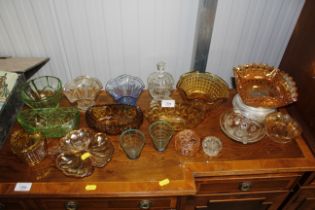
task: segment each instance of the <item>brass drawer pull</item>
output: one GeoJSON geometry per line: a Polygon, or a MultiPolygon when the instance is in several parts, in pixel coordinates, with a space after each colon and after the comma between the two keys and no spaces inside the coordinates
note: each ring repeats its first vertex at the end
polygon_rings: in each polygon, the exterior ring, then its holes
{"type": "Polygon", "coordinates": [[[150,209],[151,205],[151,201],[149,200],[141,200],[139,203],[139,208],[142,209],[150,209]]]}
{"type": "Polygon", "coordinates": [[[65,210],[78,210],[79,206],[79,204],[75,201],[68,201],[64,204],[65,210]]]}
{"type": "Polygon", "coordinates": [[[245,192],[249,191],[250,190],[252,186],[251,182],[241,182],[239,186],[240,191],[245,192]]]}

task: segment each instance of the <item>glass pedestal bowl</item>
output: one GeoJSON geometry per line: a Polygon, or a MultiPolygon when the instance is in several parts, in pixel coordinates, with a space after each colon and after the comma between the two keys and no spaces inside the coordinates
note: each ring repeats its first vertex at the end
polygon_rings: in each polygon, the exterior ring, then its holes
{"type": "Polygon", "coordinates": [[[86,111],[89,107],[95,104],[95,100],[99,93],[103,87],[101,82],[97,79],[89,76],[80,76],[69,82],[64,85],[64,95],[66,96],[70,103],[76,103],[78,108],[82,111],[86,111]]]}
{"type": "Polygon", "coordinates": [[[62,96],[62,84],[59,78],[51,76],[41,76],[43,77],[38,77],[31,80],[25,83],[21,89],[21,98],[23,102],[27,105],[32,108],[39,108],[56,107],[58,106],[62,96]]]}
{"type": "Polygon", "coordinates": [[[113,79],[108,81],[105,88],[108,93],[112,96],[114,100],[118,103],[130,105],[136,105],[137,100],[140,95],[142,92],[145,86],[143,82],[140,78],[124,74],[113,79]]]}

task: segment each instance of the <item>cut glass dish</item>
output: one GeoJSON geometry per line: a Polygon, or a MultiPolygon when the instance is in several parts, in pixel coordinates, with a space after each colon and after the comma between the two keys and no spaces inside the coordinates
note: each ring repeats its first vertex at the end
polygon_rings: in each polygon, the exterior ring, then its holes
{"type": "Polygon", "coordinates": [[[78,128],[80,121],[80,113],[78,109],[74,107],[60,107],[58,108],[52,108],[32,109],[28,109],[20,111],[17,116],[17,120],[20,125],[28,132],[32,133],[38,131],[44,135],[49,138],[57,138],[62,137],[72,130],[78,128]]]}
{"type": "Polygon", "coordinates": [[[257,121],[249,119],[242,115],[240,111],[236,110],[228,110],[221,115],[220,120],[220,126],[222,130],[227,136],[236,141],[243,143],[243,144],[252,143],[256,142],[260,140],[265,136],[265,132],[263,124],[257,122],[257,121]]]}
{"type": "Polygon", "coordinates": [[[119,134],[128,128],[139,128],[143,121],[143,114],[139,106],[133,106],[125,104],[106,104],[104,105],[96,105],[92,106],[87,110],[86,115],[86,119],[87,123],[90,127],[99,131],[104,132],[111,135],[117,135],[119,134]]]}
{"type": "Polygon", "coordinates": [[[142,92],[145,86],[143,82],[140,78],[124,74],[113,79],[108,81],[105,88],[108,93],[112,96],[115,101],[122,104],[135,105],[136,105],[137,100],[140,95],[142,92]]]}
{"type": "Polygon", "coordinates": [[[189,72],[182,75],[179,80],[176,86],[182,97],[185,101],[200,109],[205,110],[210,110],[215,108],[223,102],[229,97],[229,89],[227,83],[222,79],[220,77],[209,72],[201,73],[197,71],[192,71],[194,72],[189,72]]]}
{"type": "Polygon", "coordinates": [[[179,131],[184,129],[187,128],[193,128],[197,126],[204,118],[205,117],[205,113],[194,107],[187,104],[181,103],[177,103],[175,107],[163,107],[162,108],[160,104],[154,104],[146,114],[146,117],[150,123],[152,123],[159,120],[163,120],[169,122],[175,131],[179,131]]]}
{"type": "Polygon", "coordinates": [[[246,105],[256,107],[272,108],[276,108],[284,106],[297,101],[298,94],[296,85],[292,78],[286,73],[280,70],[270,66],[261,64],[249,64],[240,66],[233,68],[235,77],[237,90],[240,95],[242,100],[246,105]]]}

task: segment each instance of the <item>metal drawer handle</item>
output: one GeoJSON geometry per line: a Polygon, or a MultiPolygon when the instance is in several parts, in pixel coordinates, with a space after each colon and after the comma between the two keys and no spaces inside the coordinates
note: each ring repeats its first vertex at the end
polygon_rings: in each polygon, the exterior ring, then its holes
{"type": "Polygon", "coordinates": [[[64,206],[65,208],[65,210],[78,210],[79,204],[75,201],[67,201],[64,206]]]}
{"type": "Polygon", "coordinates": [[[246,192],[250,190],[252,186],[252,183],[250,182],[242,182],[241,184],[240,182],[239,188],[242,192],[246,192]]]}
{"type": "Polygon", "coordinates": [[[139,203],[139,208],[142,209],[150,209],[151,205],[151,201],[149,200],[141,200],[139,203]]]}

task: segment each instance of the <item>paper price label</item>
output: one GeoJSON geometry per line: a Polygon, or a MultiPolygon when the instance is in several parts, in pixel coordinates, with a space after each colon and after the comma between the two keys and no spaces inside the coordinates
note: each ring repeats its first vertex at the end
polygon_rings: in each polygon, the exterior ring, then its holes
{"type": "Polygon", "coordinates": [[[32,184],[33,183],[16,183],[14,190],[15,191],[23,192],[27,192],[30,191],[32,184]]]}
{"type": "Polygon", "coordinates": [[[161,107],[169,107],[170,108],[175,107],[175,100],[162,100],[161,103],[161,107]]]}

